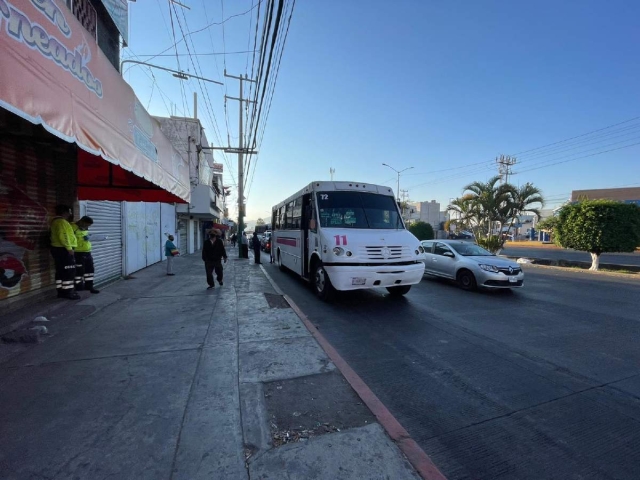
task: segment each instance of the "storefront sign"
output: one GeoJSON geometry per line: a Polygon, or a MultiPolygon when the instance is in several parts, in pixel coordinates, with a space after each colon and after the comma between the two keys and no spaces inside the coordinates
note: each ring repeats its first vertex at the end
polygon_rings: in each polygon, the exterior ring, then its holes
{"type": "MultiPolygon", "coordinates": [[[[106,160],[148,181],[174,195],[177,201],[190,199],[189,174],[187,169],[175,164],[180,156],[160,130],[159,126],[139,102],[130,86],[126,83],[98,47],[95,41],[66,7],[51,0],[0,0],[0,106],[35,124],[41,124],[51,133],[68,142],[75,142],[83,150],[106,160]]],[[[116,5],[121,0],[110,0],[116,5]]]]}

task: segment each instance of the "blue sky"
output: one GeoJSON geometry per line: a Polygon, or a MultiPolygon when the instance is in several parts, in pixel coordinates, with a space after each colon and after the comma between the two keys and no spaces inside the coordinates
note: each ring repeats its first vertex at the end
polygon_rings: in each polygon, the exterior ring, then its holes
{"type": "MultiPolygon", "coordinates": [[[[640,27],[640,2],[630,1],[429,1],[297,0],[266,129],[248,194],[247,219],[270,216],[270,207],[312,180],[329,179],[329,168],[336,168],[336,179],[396,185],[395,173],[380,164],[387,163],[399,170],[414,167],[401,176],[401,189],[408,189],[411,201],[439,200],[443,209],[451,197],[459,196],[464,185],[475,180],[486,180],[497,172],[493,159],[500,154],[518,154],[512,183],[532,182],[543,190],[552,206],[568,198],[570,190],[640,184],[640,145],[599,154],[640,142],[640,117],[640,96],[640,27]],[[543,149],[530,150],[617,124],[619,125],[543,149]]],[[[208,108],[196,81],[183,82],[162,71],[154,71],[155,85],[147,68],[133,67],[124,76],[153,115],[192,114],[193,90],[199,91],[199,113],[210,141],[217,142],[212,119],[215,114],[222,143],[237,143],[238,103],[229,100],[225,116],[224,95],[238,96],[238,82],[221,76],[225,66],[230,74],[251,73],[252,54],[198,57],[203,76],[226,82],[224,87],[207,83],[208,108]]],[[[167,0],[149,0],[130,4],[130,46],[122,56],[156,54],[173,44],[167,0]]],[[[252,50],[256,10],[225,22],[192,36],[191,53],[230,52],[252,50]]],[[[255,0],[184,0],[191,10],[176,9],[185,33],[250,9],[255,0]]],[[[225,166],[225,183],[235,184],[237,161],[235,155],[217,156],[225,166]]],[[[154,58],[151,62],[176,69],[176,56],[154,58]]],[[[179,56],[181,69],[194,73],[188,56],[179,56]]],[[[174,16],[176,37],[182,36],[174,16]]],[[[183,43],[177,53],[188,54],[183,43]]]]}

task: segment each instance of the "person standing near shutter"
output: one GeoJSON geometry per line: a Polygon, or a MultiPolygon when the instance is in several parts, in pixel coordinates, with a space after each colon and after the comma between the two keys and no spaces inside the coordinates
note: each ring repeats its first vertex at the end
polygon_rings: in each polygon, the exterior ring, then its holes
{"type": "Polygon", "coordinates": [[[76,281],[75,290],[87,290],[94,294],[101,293],[94,286],[94,262],[91,252],[92,246],[88,229],[93,223],[93,218],[84,216],[72,225],[77,242],[77,245],[75,249],[76,269],[75,277],[76,281]]]}
{"type": "Polygon", "coordinates": [[[174,243],[173,244],[174,239],[174,235],[168,235],[168,239],[165,244],[165,255],[167,259],[167,276],[174,276],[173,268],[174,256],[178,255],[178,251],[174,243]]]}
{"type": "Polygon", "coordinates": [[[74,249],[78,244],[69,220],[74,216],[71,207],[64,205],[58,205],[56,208],[56,217],[52,220],[51,227],[51,253],[54,259],[56,288],[58,297],[74,300],[81,298],[76,292],[74,287],[75,279],[76,262],[74,254],[74,249]]]}

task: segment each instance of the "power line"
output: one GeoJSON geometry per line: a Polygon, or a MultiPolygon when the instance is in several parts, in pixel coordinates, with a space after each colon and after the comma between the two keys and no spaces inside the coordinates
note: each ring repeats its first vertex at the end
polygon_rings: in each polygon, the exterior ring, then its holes
{"type": "Polygon", "coordinates": [[[525,160],[521,160],[521,162],[528,162],[534,159],[546,157],[582,148],[589,145],[593,145],[607,141],[613,138],[619,138],[631,135],[635,135],[640,133],[636,130],[640,129],[640,124],[636,124],[631,126],[590,137],[574,142],[568,144],[555,147],[549,150],[543,150],[530,156],[525,155],[525,160]]]}
{"type": "MultiPolygon", "coordinates": [[[[175,41],[175,30],[171,8],[172,5],[171,0],[168,0],[170,9],[169,10],[171,27],[172,31],[173,40],[175,41]]],[[[181,81],[180,87],[183,99],[183,104],[184,108],[187,113],[189,112],[184,91],[184,86],[181,81]]],[[[181,71],[180,63],[177,48],[177,44],[178,43],[174,43],[176,59],[177,63],[178,71],[181,71]]],[[[177,13],[176,16],[177,19],[177,13]]]]}
{"type": "MultiPolygon", "coordinates": [[[[253,53],[253,50],[242,50],[244,51],[222,52],[218,52],[196,53],[192,53],[193,56],[222,56],[240,54],[253,53]]],[[[145,54],[143,55],[139,55],[139,57],[172,57],[176,54],[145,54]]],[[[188,54],[177,54],[181,57],[188,56],[188,54]]]]}
{"type": "Polygon", "coordinates": [[[620,147],[595,153],[572,159],[565,160],[546,165],[541,166],[527,169],[517,173],[523,173],[536,170],[553,166],[569,162],[603,154],[628,148],[638,145],[640,145],[640,142],[638,142],[633,144],[627,145],[620,147]]]}
{"type": "Polygon", "coordinates": [[[596,133],[617,126],[639,119],[640,119],[640,116],[638,116],[633,118],[611,125],[579,135],[545,145],[535,148],[515,153],[514,155],[519,155],[530,152],[542,149],[550,146],[555,145],[569,141],[574,139],[583,137],[593,133],[596,133]]]}
{"type": "MultiPolygon", "coordinates": [[[[285,33],[280,45],[279,55],[277,53],[278,58],[272,85],[271,89],[271,93],[264,122],[261,136],[259,142],[260,147],[262,144],[271,107],[279,74],[280,67],[285,45],[287,40],[293,13],[295,6],[296,0],[292,1],[285,33]]],[[[258,157],[256,157],[254,164],[254,168],[248,192],[250,191],[257,165],[258,157]]]]}
{"type": "MultiPolygon", "coordinates": [[[[205,106],[205,110],[209,116],[209,120],[213,127],[214,134],[217,138],[220,145],[221,143],[221,136],[208,91],[198,78],[198,85],[203,96],[203,101],[205,106]]],[[[185,42],[191,63],[197,74],[201,76],[203,71],[197,57],[196,58],[195,63],[187,42],[185,42]]],[[[223,150],[222,154],[231,176],[234,184],[237,186],[237,182],[234,177],[227,157],[225,152],[223,150]]],[[[188,23],[183,10],[183,18],[185,22],[185,27],[188,32],[188,23]]],[[[178,18],[178,24],[183,35],[183,37],[188,38],[184,34],[182,27],[178,18]]],[[[195,52],[195,46],[192,39],[189,36],[189,39],[195,52]]],[[[174,7],[173,6],[175,12],[175,5],[174,7]]]]}
{"type": "MultiPolygon", "coordinates": [[[[188,35],[190,36],[194,34],[198,33],[213,26],[217,26],[222,25],[234,18],[246,15],[246,14],[251,12],[258,5],[265,0],[259,0],[257,4],[250,9],[244,12],[238,14],[232,15],[225,19],[220,22],[212,22],[207,24],[206,26],[194,31],[190,32],[188,35]]],[[[160,55],[165,53],[171,49],[175,47],[181,42],[187,40],[184,36],[183,38],[176,42],[174,37],[174,44],[168,47],[162,51],[158,54],[146,60],[150,60],[160,55]]]]}

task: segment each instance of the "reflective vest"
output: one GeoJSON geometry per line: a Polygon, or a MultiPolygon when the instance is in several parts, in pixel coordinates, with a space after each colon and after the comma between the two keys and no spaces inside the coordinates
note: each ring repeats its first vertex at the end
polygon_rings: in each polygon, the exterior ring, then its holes
{"type": "Polygon", "coordinates": [[[81,252],[86,253],[91,252],[92,246],[89,240],[89,231],[81,229],[75,222],[72,226],[75,237],[77,241],[77,246],[75,249],[76,252],[81,252]]]}
{"type": "Polygon", "coordinates": [[[74,249],[77,245],[77,240],[72,227],[68,221],[61,217],[55,217],[51,224],[51,247],[62,247],[68,250],[74,249]]]}

